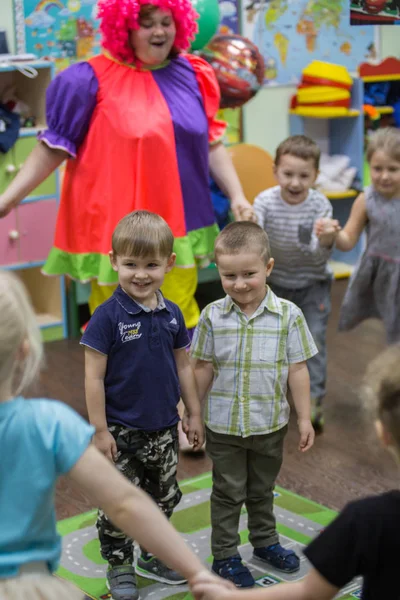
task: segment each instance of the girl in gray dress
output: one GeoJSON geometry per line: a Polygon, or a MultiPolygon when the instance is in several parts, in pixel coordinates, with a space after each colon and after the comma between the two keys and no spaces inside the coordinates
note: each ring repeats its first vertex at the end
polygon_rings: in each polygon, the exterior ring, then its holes
{"type": "Polygon", "coordinates": [[[370,168],[372,185],[368,187],[358,196],[353,205],[349,219],[342,231],[332,219],[320,219],[316,225],[317,235],[332,233],[332,242],[336,237],[336,247],[342,251],[348,251],[354,248],[365,228],[367,241],[365,250],[357,268],[350,281],[341,309],[339,324],[339,330],[350,330],[364,320],[372,317],[381,319],[385,326],[388,343],[400,342],[400,129],[386,128],[377,131],[370,139],[367,149],[367,158],[370,168]]]}

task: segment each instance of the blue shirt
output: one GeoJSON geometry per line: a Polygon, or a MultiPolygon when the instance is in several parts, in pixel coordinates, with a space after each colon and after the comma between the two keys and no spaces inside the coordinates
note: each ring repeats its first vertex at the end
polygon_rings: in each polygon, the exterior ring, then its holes
{"type": "Polygon", "coordinates": [[[17,576],[20,566],[29,562],[44,561],[48,564],[51,571],[55,571],[58,565],[61,553],[61,541],[56,531],[56,520],[54,506],[54,496],[57,477],[68,472],[75,464],[89,446],[94,430],[77,414],[67,406],[59,402],[48,400],[27,400],[18,398],[0,404],[0,445],[1,449],[0,472],[0,579],[17,576]]]}
{"type": "Polygon", "coordinates": [[[190,342],[182,314],[177,305],[163,298],[158,291],[158,307],[152,310],[137,303],[119,286],[111,298],[98,307],[91,318],[80,343],[108,356],[105,380],[106,414],[107,424],[119,424],[128,428],[152,431],[158,431],[175,425],[179,420],[177,406],[180,396],[180,387],[174,353],[174,349],[186,348],[190,342]]]}

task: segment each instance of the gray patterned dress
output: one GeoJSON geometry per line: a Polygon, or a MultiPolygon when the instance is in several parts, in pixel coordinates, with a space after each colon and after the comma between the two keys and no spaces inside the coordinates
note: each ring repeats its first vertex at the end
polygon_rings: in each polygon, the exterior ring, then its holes
{"type": "Polygon", "coordinates": [[[339,324],[339,330],[350,330],[365,319],[372,318],[377,318],[382,320],[385,326],[388,344],[400,341],[400,197],[387,200],[371,186],[365,189],[366,208],[368,217],[367,231],[367,245],[359,264],[349,283],[341,309],[339,324]]]}

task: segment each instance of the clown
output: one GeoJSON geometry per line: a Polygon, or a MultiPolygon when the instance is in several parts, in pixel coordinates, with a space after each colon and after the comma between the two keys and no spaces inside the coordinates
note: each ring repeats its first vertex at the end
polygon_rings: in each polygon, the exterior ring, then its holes
{"type": "Polygon", "coordinates": [[[67,163],[53,247],[43,270],[48,275],[67,275],[80,282],[91,281],[92,291],[89,303],[91,312],[114,292],[117,277],[110,264],[109,255],[112,232],[119,220],[134,209],[146,209],[161,215],[170,226],[175,237],[176,265],[163,286],[164,295],[180,306],[189,330],[197,324],[199,312],[194,296],[197,285],[197,268],[209,264],[217,231],[209,189],[209,172],[230,199],[235,219],[253,218],[251,207],[245,198],[229,156],[221,141],[226,125],[216,118],[219,102],[219,90],[212,68],[200,58],[184,53],[197,32],[196,13],[188,0],[156,0],[151,4],[138,0],[99,0],[103,53],[87,61],[70,66],[52,81],[47,92],[47,130],[39,133],[39,142],[14,181],[0,198],[0,217],[5,215],[67,158],[67,163]]]}

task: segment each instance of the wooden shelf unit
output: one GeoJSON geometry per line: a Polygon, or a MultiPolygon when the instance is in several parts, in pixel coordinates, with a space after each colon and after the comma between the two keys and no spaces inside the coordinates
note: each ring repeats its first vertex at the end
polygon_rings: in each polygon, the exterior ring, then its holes
{"type": "MultiPolygon", "coordinates": [[[[41,271],[53,242],[59,197],[59,175],[57,171],[52,174],[0,222],[0,267],[14,271],[23,281],[30,295],[44,340],[48,341],[67,337],[67,315],[64,277],[45,277],[41,271]]],[[[28,64],[37,71],[37,77],[28,78],[21,70],[25,63],[8,64],[0,63],[0,94],[10,86],[14,86],[16,97],[29,106],[39,125],[33,128],[21,128],[17,142],[6,154],[0,154],[0,194],[7,188],[36,144],[36,134],[45,127],[45,96],[46,90],[53,76],[53,66],[51,62],[39,61],[28,64]]]]}

